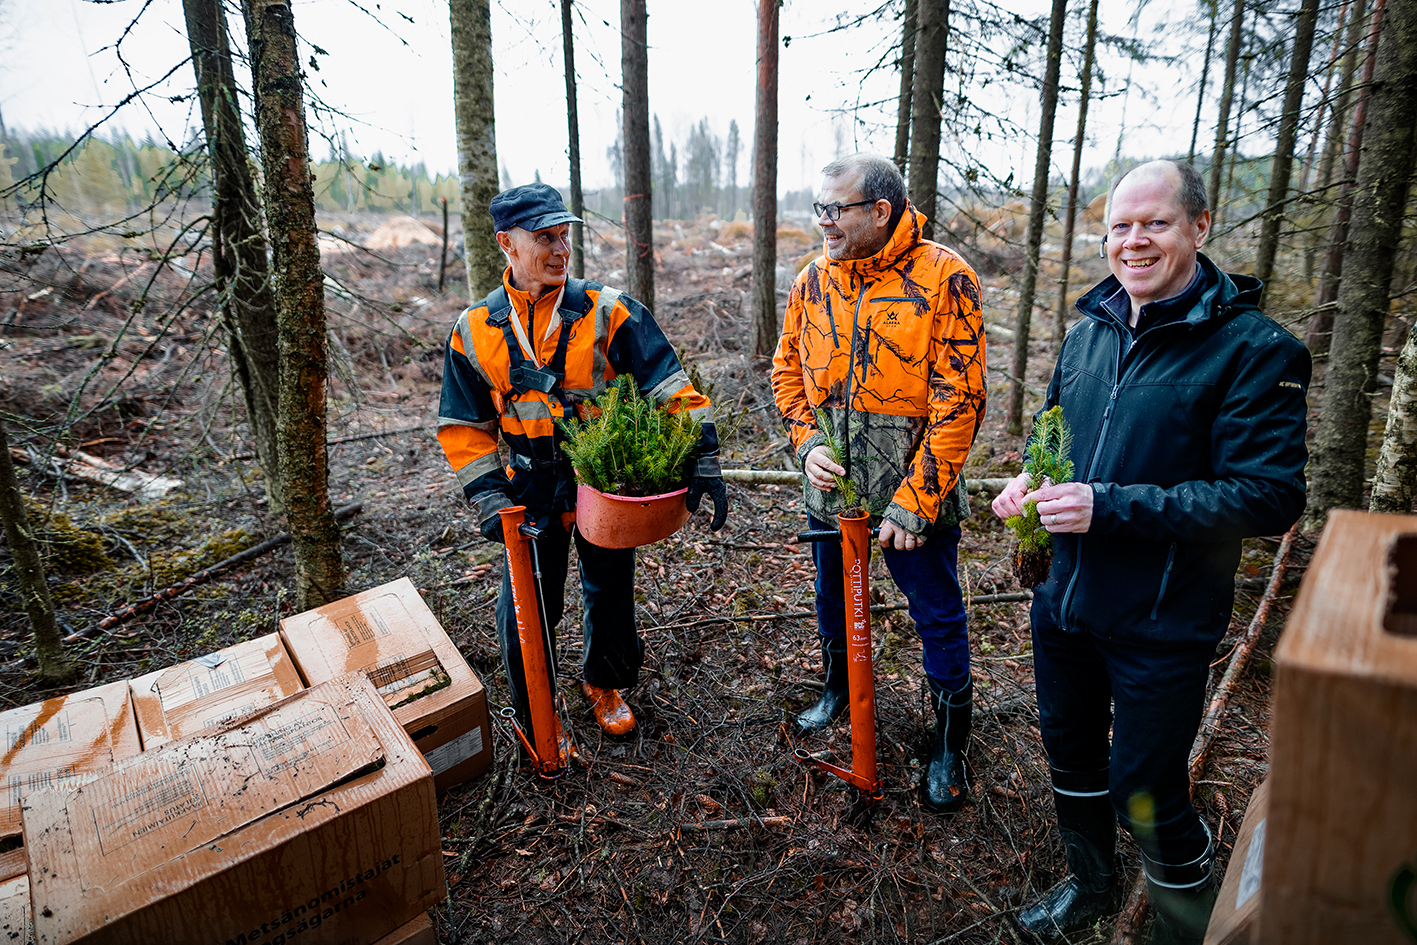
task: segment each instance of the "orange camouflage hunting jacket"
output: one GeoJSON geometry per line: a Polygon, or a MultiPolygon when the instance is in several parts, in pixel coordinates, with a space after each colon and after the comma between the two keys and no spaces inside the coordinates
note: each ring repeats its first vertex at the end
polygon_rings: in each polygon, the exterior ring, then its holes
{"type": "MultiPolygon", "coordinates": [[[[952,525],[969,514],[961,471],[983,418],[986,403],[985,342],[979,282],[972,268],[955,252],[920,237],[923,216],[909,203],[887,245],[872,258],[837,261],[821,255],[802,271],[791,290],[772,375],[774,397],[802,465],[809,451],[827,441],[820,425],[827,424],[842,454],[842,463],[869,511],[917,534],[952,525]]],[[[830,522],[843,506],[839,491],[823,492],[804,482],[805,505],[816,518],[830,522]]]]}

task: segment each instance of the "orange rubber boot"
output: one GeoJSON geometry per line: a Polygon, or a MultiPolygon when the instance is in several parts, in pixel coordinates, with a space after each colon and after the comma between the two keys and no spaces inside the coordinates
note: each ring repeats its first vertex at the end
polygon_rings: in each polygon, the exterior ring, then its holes
{"type": "Polygon", "coordinates": [[[633,714],[616,689],[599,688],[583,681],[582,686],[584,695],[591,702],[596,721],[606,733],[615,736],[623,735],[633,730],[636,724],[633,714]]]}

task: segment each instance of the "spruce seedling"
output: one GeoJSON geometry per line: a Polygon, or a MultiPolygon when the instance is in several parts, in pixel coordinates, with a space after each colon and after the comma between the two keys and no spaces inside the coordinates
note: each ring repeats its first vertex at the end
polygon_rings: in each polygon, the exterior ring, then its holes
{"type": "MultiPolygon", "coordinates": [[[[832,474],[836,489],[841,493],[843,505],[842,513],[850,517],[857,517],[867,514],[865,506],[861,503],[854,484],[850,478],[832,474]]],[[[833,461],[845,468],[845,464],[839,444],[830,427],[823,412],[819,410],[814,410],[818,425],[825,439],[825,443],[833,461]]]]}
{"type": "MultiPolygon", "coordinates": [[[[1046,483],[1058,484],[1073,481],[1074,465],[1069,459],[1072,437],[1061,406],[1055,406],[1039,416],[1026,449],[1024,470],[1029,476],[1028,491],[1036,490],[1046,483]]],[[[1042,524],[1035,502],[1025,502],[1023,515],[1010,517],[1005,524],[1015,533],[1018,543],[1013,554],[1013,568],[1020,585],[1031,588],[1045,582],[1051,565],[1051,534],[1042,524]]]]}
{"type": "Polygon", "coordinates": [[[615,495],[646,496],[663,494],[682,487],[688,479],[701,437],[701,424],[689,414],[686,404],[671,413],[671,401],[657,407],[641,395],[632,376],[622,374],[594,403],[599,412],[583,421],[572,418],[555,421],[564,438],[560,448],[569,456],[580,480],[598,491],[615,495]]]}

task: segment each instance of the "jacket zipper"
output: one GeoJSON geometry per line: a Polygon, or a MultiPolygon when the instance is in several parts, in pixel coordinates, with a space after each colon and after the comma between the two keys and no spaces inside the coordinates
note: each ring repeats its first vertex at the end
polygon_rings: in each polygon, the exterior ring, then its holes
{"type": "Polygon", "coordinates": [[[1176,552],[1176,543],[1173,542],[1170,547],[1165,565],[1157,598],[1150,615],[1152,621],[1157,620],[1160,605],[1164,597],[1173,565],[1176,552]]]}

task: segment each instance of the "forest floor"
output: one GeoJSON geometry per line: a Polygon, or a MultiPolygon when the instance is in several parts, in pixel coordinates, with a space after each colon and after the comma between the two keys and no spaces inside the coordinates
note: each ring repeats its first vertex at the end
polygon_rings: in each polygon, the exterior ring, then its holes
{"type": "MultiPolygon", "coordinates": [[[[806,520],[796,488],[731,484],[728,527],[713,535],[701,511],[681,533],[638,552],[638,617],[648,653],[640,684],[626,694],[640,724],[626,741],[603,738],[575,684],[582,638],[574,569],[557,643],[562,685],[580,758],[570,776],[550,784],[534,779],[495,712],[507,696],[492,623],[501,547],[482,541],[433,435],[444,339],[462,304],[460,279],[438,293],[438,245],[420,225],[357,217],[322,222],[346,241],[326,241],[332,369],[329,420],[332,495],[336,504],[364,503],[343,532],[351,592],[408,576],[486,685],[494,715],[494,768],[439,799],[450,897],[434,910],[439,942],[1016,942],[1010,914],[1065,874],[1033,696],[1028,603],[977,603],[973,598],[1019,590],[1009,569],[1010,540],[981,495],[963,529],[959,567],[969,604],[977,703],[971,748],[972,799],[958,815],[923,812],[915,791],[933,722],[922,685],[919,639],[902,610],[875,618],[878,742],[885,800],[863,817],[844,784],[794,760],[796,746],[847,763],[851,751],[845,719],[820,738],[796,740],[788,721],[820,691],[809,546],[793,542],[806,520]]],[[[269,512],[207,297],[190,298],[206,262],[190,255],[160,266],[153,252],[99,245],[0,259],[0,401],[25,487],[49,522],[51,585],[67,631],[90,631],[102,617],[283,528],[269,512]],[[40,472],[62,421],[64,446],[185,484],[154,501],[40,472]]],[[[763,362],[750,356],[750,239],[732,229],[668,223],[657,231],[657,317],[715,399],[726,468],[790,469],[763,362]]],[[[273,630],[291,610],[289,546],[214,579],[126,624],[71,646],[83,687],[133,677],[273,630]]],[[[1194,796],[1227,859],[1251,791],[1266,772],[1272,651],[1295,588],[1286,583],[1194,796]]],[[[40,687],[5,547],[0,550],[0,707],[26,704],[57,693],[40,687]]],[[[975,480],[1017,473],[1022,439],[1004,432],[1010,335],[989,333],[990,408],[965,474],[975,480]]],[[[1247,541],[1231,632],[1217,649],[1216,679],[1268,578],[1277,540],[1247,541]]],[[[614,232],[601,235],[586,263],[589,277],[622,283],[614,232]]],[[[1040,399],[1056,351],[1046,338],[1030,345],[1030,412],[1040,399]]],[[[1015,296],[984,272],[987,320],[1011,325],[1015,296]]],[[[901,600],[877,554],[871,562],[872,600],[887,605],[901,600]]],[[[780,233],[779,257],[790,266],[814,244],[790,226],[780,233]]],[[[1301,538],[1291,572],[1301,574],[1312,544],[1301,538]]],[[[1088,285],[1103,274],[1095,257],[1082,263],[1088,285]]],[[[1075,941],[1110,941],[1106,923],[1075,941]]],[[[1138,868],[1134,846],[1122,845],[1129,876],[1138,868]]]]}

